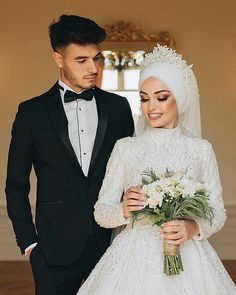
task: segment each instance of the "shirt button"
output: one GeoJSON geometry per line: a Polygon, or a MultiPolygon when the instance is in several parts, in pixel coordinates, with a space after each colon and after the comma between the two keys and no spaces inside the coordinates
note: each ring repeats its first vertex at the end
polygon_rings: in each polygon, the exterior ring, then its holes
{"type": "Polygon", "coordinates": [[[81,132],[84,132],[83,128],[82,130],[81,128],[81,132]]]}
{"type": "Polygon", "coordinates": [[[86,155],[86,153],[82,153],[85,155],[86,155]]]}

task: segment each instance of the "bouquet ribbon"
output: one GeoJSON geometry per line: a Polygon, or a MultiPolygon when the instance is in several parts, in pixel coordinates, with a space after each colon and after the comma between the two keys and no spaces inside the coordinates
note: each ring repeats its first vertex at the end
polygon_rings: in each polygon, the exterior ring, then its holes
{"type": "Polygon", "coordinates": [[[164,273],[167,275],[175,275],[180,274],[181,271],[183,271],[183,265],[182,260],[180,254],[180,246],[178,245],[174,245],[170,244],[166,241],[164,241],[164,247],[163,245],[164,251],[164,273]]]}

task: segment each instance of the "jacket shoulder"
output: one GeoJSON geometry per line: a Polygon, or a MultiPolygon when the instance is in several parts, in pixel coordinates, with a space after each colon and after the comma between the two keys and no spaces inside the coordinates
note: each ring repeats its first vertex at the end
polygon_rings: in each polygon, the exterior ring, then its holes
{"type": "Polygon", "coordinates": [[[97,94],[101,96],[102,97],[106,98],[108,100],[112,101],[112,103],[121,103],[126,104],[128,102],[126,98],[117,94],[106,91],[100,88],[96,87],[96,90],[97,94]]]}
{"type": "Polygon", "coordinates": [[[55,92],[57,82],[54,86],[45,92],[39,95],[25,100],[21,102],[20,101],[19,108],[21,109],[30,108],[35,106],[36,107],[40,105],[52,92],[55,92]]]}

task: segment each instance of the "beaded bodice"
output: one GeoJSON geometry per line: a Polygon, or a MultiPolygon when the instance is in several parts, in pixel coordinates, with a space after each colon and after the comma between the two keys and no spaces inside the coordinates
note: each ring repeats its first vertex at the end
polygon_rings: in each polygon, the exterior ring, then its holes
{"type": "Polygon", "coordinates": [[[222,199],[222,192],[218,169],[214,153],[210,144],[204,139],[187,137],[182,134],[179,127],[171,129],[156,128],[148,127],[146,131],[140,136],[123,138],[116,143],[108,163],[107,168],[106,175],[99,195],[99,199],[95,206],[95,219],[101,226],[114,228],[125,224],[129,224],[130,220],[124,218],[122,208],[122,193],[132,186],[138,186],[141,182],[142,172],[148,168],[152,168],[155,172],[163,172],[167,169],[175,172],[184,171],[195,180],[203,182],[205,187],[210,191],[210,201],[215,210],[215,217],[212,226],[201,220],[195,220],[198,222],[201,234],[199,238],[207,238],[222,227],[226,218],[225,211],[222,199]]]}

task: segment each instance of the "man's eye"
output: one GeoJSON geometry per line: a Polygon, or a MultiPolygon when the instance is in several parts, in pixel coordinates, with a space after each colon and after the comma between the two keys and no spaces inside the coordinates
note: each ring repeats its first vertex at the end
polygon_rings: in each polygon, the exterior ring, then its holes
{"type": "Polygon", "coordinates": [[[87,60],[85,59],[80,59],[82,60],[78,60],[78,63],[83,63],[87,60]]]}

